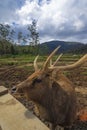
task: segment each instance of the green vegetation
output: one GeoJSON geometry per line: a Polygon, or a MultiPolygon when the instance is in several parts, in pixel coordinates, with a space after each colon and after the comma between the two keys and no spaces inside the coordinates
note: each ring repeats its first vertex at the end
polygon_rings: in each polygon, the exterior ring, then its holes
{"type": "Polygon", "coordinates": [[[87,67],[85,67],[83,72],[81,73],[86,76],[87,76],[87,67]]]}
{"type": "Polygon", "coordinates": [[[46,52],[46,46],[42,46],[40,49],[39,34],[37,31],[37,24],[35,20],[34,21],[33,19],[32,24],[28,25],[27,29],[27,33],[29,34],[23,34],[23,32],[19,31],[15,36],[15,30],[11,29],[11,27],[9,25],[5,24],[0,24],[0,53],[1,57],[3,55],[18,55],[29,54],[34,55],[41,54],[45,54],[46,52]],[[14,39],[18,40],[15,42],[17,42],[21,45],[15,44],[15,43],[14,39]],[[27,43],[28,45],[25,44],[27,43]]]}
{"type": "MultiPolygon", "coordinates": [[[[29,55],[7,55],[9,56],[5,55],[4,56],[0,56],[0,66],[6,65],[10,66],[17,65],[15,66],[20,66],[25,65],[26,67],[26,64],[30,64],[32,66],[34,60],[36,56],[31,55],[33,56],[29,55]]],[[[42,62],[46,60],[46,57],[44,56],[39,56],[38,62],[42,62]]]]}
{"type": "Polygon", "coordinates": [[[84,72],[81,74],[86,75],[87,75],[87,72],[84,72]]]}
{"type": "MultiPolygon", "coordinates": [[[[6,55],[0,56],[0,66],[5,65],[10,65],[8,66],[15,65],[20,65],[33,64],[33,62],[36,56],[31,55],[27,54],[29,55],[25,54],[27,55],[6,55]]],[[[77,55],[75,56],[67,54],[65,54],[60,58],[60,62],[59,63],[63,62],[61,63],[63,64],[64,62],[64,64],[71,61],[74,62],[80,58],[81,56],[82,55],[77,55]]],[[[46,60],[47,56],[39,56],[38,61],[39,62],[44,62],[46,60]]],[[[54,55],[53,61],[55,61],[57,59],[58,55],[56,55],[55,57],[54,55]]]]}

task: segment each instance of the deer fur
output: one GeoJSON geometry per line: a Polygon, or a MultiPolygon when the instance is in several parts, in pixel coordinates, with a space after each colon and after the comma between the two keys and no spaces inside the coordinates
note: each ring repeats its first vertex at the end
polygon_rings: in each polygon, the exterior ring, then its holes
{"type": "MultiPolygon", "coordinates": [[[[86,60],[87,62],[87,54],[85,55],[85,59],[84,57],[75,63],[64,67],[65,66],[56,66],[56,63],[57,63],[59,59],[58,57],[57,62],[55,62],[52,66],[52,61],[49,67],[49,64],[50,60],[57,51],[60,48],[58,47],[53,51],[47,59],[43,66],[42,70],[38,68],[37,63],[38,55],[36,58],[34,62],[34,64],[35,72],[31,75],[24,81],[17,85],[16,84],[16,89],[15,93],[22,92],[26,95],[27,99],[27,100],[31,100],[37,105],[40,115],[40,117],[45,119],[46,120],[51,122],[54,126],[58,125],[62,126],[66,129],[68,127],[72,126],[72,125],[76,119],[77,107],[77,102],[76,95],[73,83],[64,75],[62,71],[70,69],[75,68],[82,65],[86,60]],[[82,61],[83,59],[83,63],[82,61]]],[[[61,55],[60,56],[61,58],[61,55]]]]}

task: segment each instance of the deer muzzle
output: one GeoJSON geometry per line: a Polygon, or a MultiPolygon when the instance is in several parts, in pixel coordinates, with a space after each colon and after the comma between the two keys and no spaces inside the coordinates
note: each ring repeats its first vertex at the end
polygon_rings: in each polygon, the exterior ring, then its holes
{"type": "Polygon", "coordinates": [[[13,86],[10,91],[11,94],[15,94],[17,92],[17,88],[14,86],[13,86]]]}

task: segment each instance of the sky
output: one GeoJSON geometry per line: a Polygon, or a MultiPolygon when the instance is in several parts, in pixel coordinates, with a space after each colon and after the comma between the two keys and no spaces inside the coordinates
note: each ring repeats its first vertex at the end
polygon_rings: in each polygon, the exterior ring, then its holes
{"type": "Polygon", "coordinates": [[[80,42],[87,43],[87,0],[0,0],[0,23],[9,24],[18,31],[19,30],[25,31],[26,26],[32,23],[32,21],[34,18],[37,22],[37,29],[39,33],[41,43],[44,42],[54,40],[74,41],[80,42]]]}

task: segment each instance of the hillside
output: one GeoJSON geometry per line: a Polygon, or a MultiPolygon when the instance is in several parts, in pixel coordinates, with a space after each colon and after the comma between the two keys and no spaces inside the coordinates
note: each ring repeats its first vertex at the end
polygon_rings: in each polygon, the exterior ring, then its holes
{"type": "Polygon", "coordinates": [[[87,45],[82,44],[84,43],[75,42],[71,42],[59,41],[49,41],[51,42],[46,42],[41,44],[41,48],[43,46],[47,46],[47,47],[49,51],[48,50],[49,53],[53,51],[56,47],[60,45],[61,47],[58,52],[61,53],[71,53],[69,52],[76,53],[86,53],[87,51],[87,45]]]}

